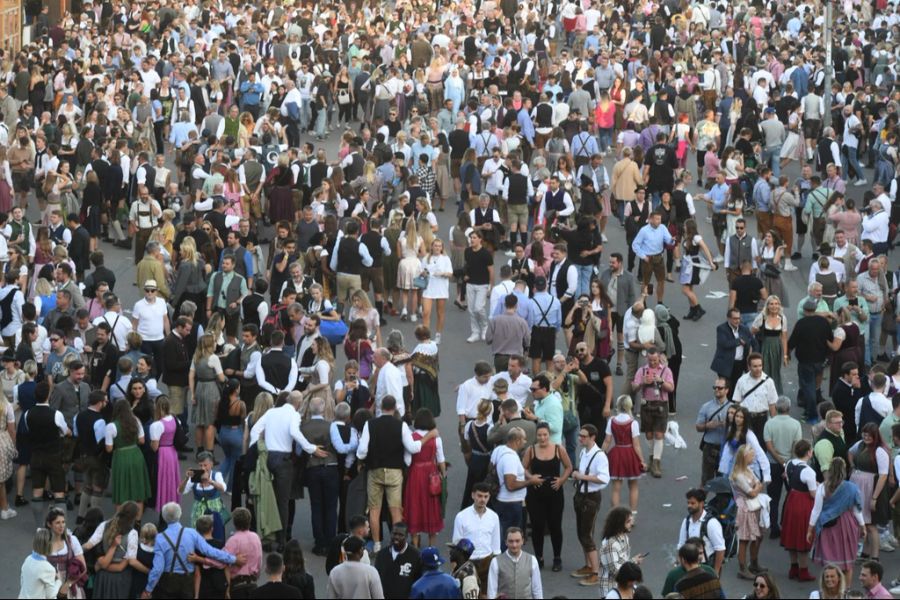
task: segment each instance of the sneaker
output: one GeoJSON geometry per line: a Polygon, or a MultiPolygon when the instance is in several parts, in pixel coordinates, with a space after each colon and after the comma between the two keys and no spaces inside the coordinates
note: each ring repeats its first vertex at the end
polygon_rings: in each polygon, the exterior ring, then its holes
{"type": "Polygon", "coordinates": [[[17,495],[14,501],[14,505],[17,507],[25,506],[29,504],[29,501],[22,496],[17,495]]]}
{"type": "Polygon", "coordinates": [[[17,516],[17,512],[11,508],[9,509],[0,511],[0,519],[7,520],[13,518],[17,516]]]}
{"type": "Polygon", "coordinates": [[[406,309],[404,308],[402,311],[400,317],[402,322],[403,321],[407,321],[408,319],[408,314],[406,309]]]}
{"type": "Polygon", "coordinates": [[[415,314],[410,315],[409,320],[413,323],[417,322],[418,318],[418,316],[414,313],[415,314]]]}
{"type": "Polygon", "coordinates": [[[601,238],[603,243],[608,243],[608,239],[606,235],[605,234],[601,234],[601,238]]]}
{"type": "Polygon", "coordinates": [[[616,370],[615,372],[616,376],[622,376],[623,374],[623,370],[621,365],[617,365],[616,370]]]}
{"type": "Polygon", "coordinates": [[[472,334],[466,339],[467,343],[473,343],[477,342],[481,339],[479,334],[472,334]]]}
{"type": "Polygon", "coordinates": [[[504,252],[504,253],[507,258],[511,258],[515,257],[515,252],[511,250],[508,250],[504,252]]]}
{"type": "Polygon", "coordinates": [[[799,270],[797,269],[799,268],[792,263],[785,263],[783,270],[787,272],[791,272],[799,270]]]}
{"type": "Polygon", "coordinates": [[[577,578],[581,578],[588,577],[592,575],[597,575],[589,566],[583,566],[577,570],[570,573],[571,577],[577,578]]]}
{"type": "Polygon", "coordinates": [[[889,591],[892,596],[896,596],[900,595],[900,585],[891,588],[889,591]]]}
{"type": "Polygon", "coordinates": [[[436,333],[435,338],[435,344],[439,345],[441,342],[441,333],[436,333]]]}
{"type": "Polygon", "coordinates": [[[599,585],[600,579],[598,575],[595,573],[581,579],[578,583],[582,586],[592,586],[599,585]]]}
{"type": "Polygon", "coordinates": [[[720,264],[724,262],[724,257],[720,255],[718,255],[714,258],[714,262],[720,264]]]}
{"type": "Polygon", "coordinates": [[[859,187],[864,186],[868,184],[868,181],[865,179],[858,179],[853,185],[857,187],[859,187]]]}
{"type": "Polygon", "coordinates": [[[791,256],[790,258],[793,260],[799,260],[802,258],[802,254],[799,252],[794,252],[791,256]]]}
{"type": "Polygon", "coordinates": [[[886,552],[890,553],[895,551],[895,547],[890,544],[888,540],[881,540],[879,547],[882,552],[886,552]]]}

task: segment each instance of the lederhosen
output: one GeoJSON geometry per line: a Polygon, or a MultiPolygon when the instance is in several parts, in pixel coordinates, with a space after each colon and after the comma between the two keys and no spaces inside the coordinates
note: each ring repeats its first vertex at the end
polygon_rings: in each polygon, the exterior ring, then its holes
{"type": "Polygon", "coordinates": [[[153,598],[188,598],[193,596],[194,575],[188,572],[187,566],[178,554],[184,530],[182,526],[174,544],[165,531],[160,533],[173,550],[173,560],[168,569],[161,575],[153,594],[153,598]],[[179,574],[175,572],[176,561],[184,572],[179,574]]]}

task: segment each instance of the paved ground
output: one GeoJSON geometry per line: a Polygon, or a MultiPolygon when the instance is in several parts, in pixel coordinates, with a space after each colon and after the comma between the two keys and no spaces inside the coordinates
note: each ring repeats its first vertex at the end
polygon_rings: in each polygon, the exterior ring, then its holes
{"type": "MultiPolygon", "coordinates": [[[[678,391],[678,420],[688,448],[680,451],[667,447],[663,456],[663,479],[647,478],[641,481],[641,494],[637,526],[630,537],[633,553],[650,552],[643,566],[646,582],[657,596],[660,592],[665,575],[674,562],[678,529],[684,516],[684,492],[699,481],[699,440],[693,426],[698,406],[711,397],[712,373],[709,368],[715,344],[714,327],[724,320],[727,285],[722,271],[712,274],[704,288],[697,291],[708,313],[700,323],[684,322],[680,331],[685,352],[678,391]]],[[[455,507],[459,506],[465,466],[456,441],[455,426],[455,387],[472,375],[472,365],[478,359],[490,359],[489,349],[483,344],[465,344],[469,330],[467,314],[449,304],[441,352],[440,390],[444,409],[438,425],[444,434],[447,457],[453,466],[450,471],[451,487],[445,531],[438,540],[442,543],[449,540],[455,507]]],[[[11,596],[18,593],[17,573],[19,565],[29,551],[35,521],[29,507],[23,507],[16,519],[0,524],[4,542],[0,547],[0,561],[8,565],[9,577],[0,578],[0,595],[11,596]]],[[[566,486],[567,501],[564,516],[563,573],[543,572],[546,596],[595,597],[597,591],[579,587],[566,573],[582,565],[582,555],[576,536],[571,501],[572,487],[566,486]]],[[[761,564],[772,569],[784,597],[806,597],[814,587],[789,581],[787,577],[788,558],[777,542],[766,539],[762,547],[761,564]]],[[[105,245],[108,266],[117,272],[117,290],[125,306],[131,306],[138,298],[137,288],[132,285],[134,272],[131,254],[105,245]]],[[[805,295],[806,280],[810,262],[807,248],[806,258],[798,262],[799,272],[784,274],[790,297],[794,302],[805,295]]],[[[725,566],[723,584],[729,597],[740,597],[752,591],[750,583],[736,579],[737,565],[736,559],[725,566]]],[[[308,504],[300,500],[294,532],[304,543],[304,550],[311,550],[308,504]]],[[[309,553],[306,558],[309,571],[315,576],[318,596],[325,597],[326,582],[323,560],[309,553]]],[[[676,285],[670,284],[666,292],[666,302],[678,318],[687,312],[687,303],[676,285]]],[[[616,250],[625,253],[624,233],[614,221],[607,230],[609,241],[604,250],[604,261],[609,252],[616,250]]],[[[414,345],[413,324],[391,319],[384,333],[396,328],[403,332],[410,348],[414,345]]],[[[796,372],[792,365],[785,374],[786,394],[796,398],[796,372]]],[[[454,213],[439,213],[440,235],[445,238],[454,220],[454,213]]],[[[700,206],[698,219],[706,241],[712,240],[711,226],[705,222],[705,208],[700,206]]],[[[882,557],[890,578],[898,575],[896,554],[882,557]]],[[[859,200],[863,194],[851,186],[849,194],[859,200]]],[[[330,153],[337,151],[333,135],[327,146],[330,153]]],[[[602,515],[609,509],[608,494],[604,494],[602,515]]],[[[794,166],[788,172],[793,178],[799,171],[794,166]]],[[[145,521],[157,518],[149,510],[145,521]]],[[[613,159],[607,159],[607,167],[611,172],[613,159]]],[[[792,413],[799,418],[802,412],[795,408],[792,413]]],[[[506,259],[498,253],[497,265],[506,259]]],[[[617,377],[615,383],[618,390],[622,378],[617,377]]],[[[795,314],[793,303],[789,314],[795,314]]]]}

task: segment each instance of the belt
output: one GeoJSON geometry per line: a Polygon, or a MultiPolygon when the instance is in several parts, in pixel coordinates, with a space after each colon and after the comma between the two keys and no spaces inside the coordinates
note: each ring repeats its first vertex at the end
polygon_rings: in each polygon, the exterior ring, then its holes
{"type": "Polygon", "coordinates": [[[319,468],[333,467],[337,467],[339,465],[336,463],[328,463],[330,464],[315,465],[307,467],[308,469],[319,468]]]}
{"type": "Polygon", "coordinates": [[[750,416],[753,417],[757,417],[761,415],[768,415],[768,412],[766,411],[760,411],[758,412],[750,412],[750,416]]]}

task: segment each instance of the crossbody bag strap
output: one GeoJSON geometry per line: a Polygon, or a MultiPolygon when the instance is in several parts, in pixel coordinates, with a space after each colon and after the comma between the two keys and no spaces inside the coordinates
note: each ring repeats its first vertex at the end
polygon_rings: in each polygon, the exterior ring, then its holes
{"type": "Polygon", "coordinates": [[[765,377],[748,391],[748,392],[744,394],[742,400],[739,404],[743,404],[743,400],[744,400],[748,397],[767,381],[768,381],[768,377],[765,377]]]}

